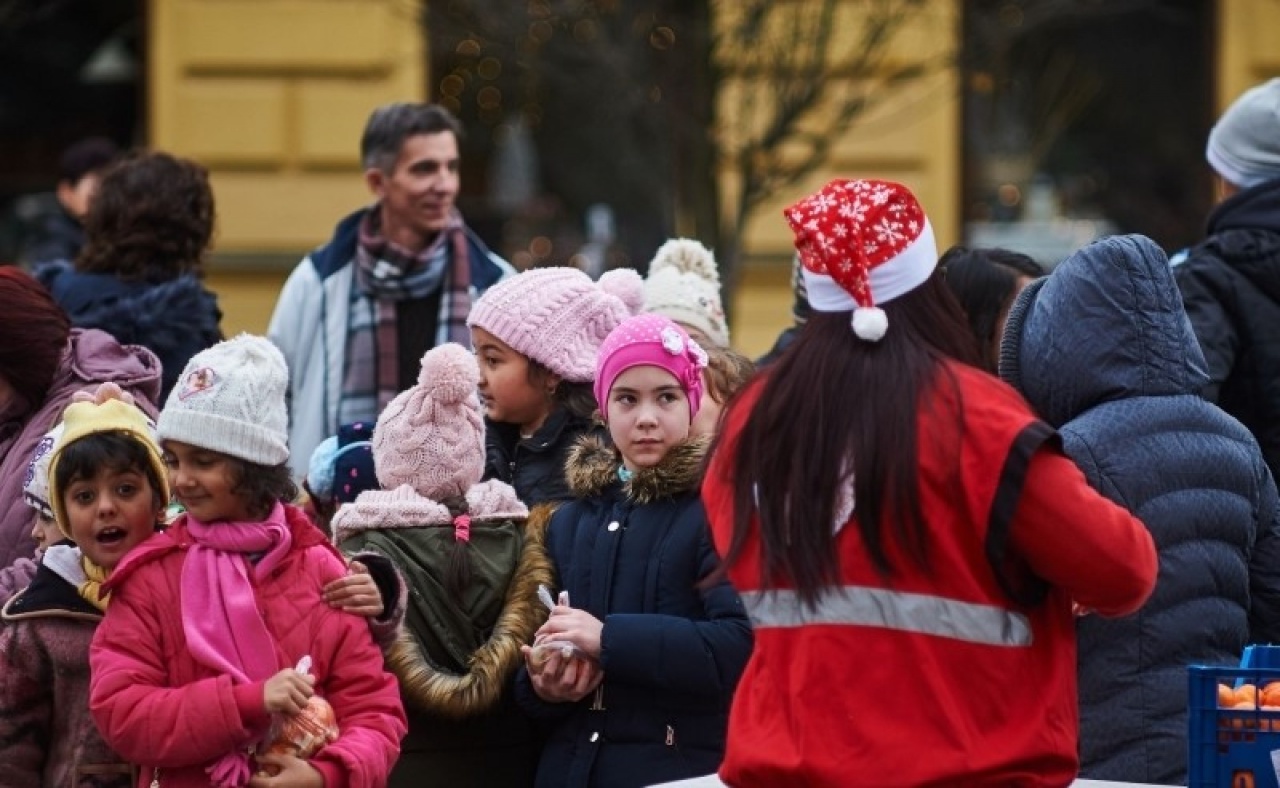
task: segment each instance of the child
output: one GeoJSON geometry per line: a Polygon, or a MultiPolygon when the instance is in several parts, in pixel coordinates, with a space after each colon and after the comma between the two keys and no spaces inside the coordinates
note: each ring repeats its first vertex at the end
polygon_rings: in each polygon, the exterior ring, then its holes
{"type": "Polygon", "coordinates": [[[37,445],[29,463],[24,482],[23,499],[33,511],[32,524],[30,534],[37,544],[32,558],[19,558],[11,565],[0,570],[0,606],[6,603],[17,593],[28,586],[34,577],[39,563],[46,549],[63,538],[53,518],[52,510],[48,502],[48,486],[47,475],[50,450],[61,434],[62,426],[61,422],[43,437],[37,445]]]}
{"type": "Polygon", "coordinates": [[[694,419],[691,429],[692,435],[714,437],[718,432],[724,407],[750,380],[756,370],[755,364],[747,357],[727,347],[713,347],[708,350],[707,366],[703,373],[703,382],[705,395],[694,419]]]}
{"type": "Polygon", "coordinates": [[[130,396],[109,384],[99,391],[100,400],[74,402],[32,463],[24,496],[33,507],[48,506],[63,535],[76,543],[49,545],[30,585],[5,605],[0,640],[0,759],[6,768],[0,782],[6,785],[76,786],[89,783],[99,788],[126,788],[134,782],[133,768],[103,741],[89,714],[89,646],[111,597],[99,597],[101,582],[129,550],[152,535],[169,499],[165,473],[147,417],[131,403],[130,396]]]}
{"type": "Polygon", "coordinates": [[[554,654],[540,665],[526,645],[526,666],[517,675],[517,697],[526,710],[552,726],[538,771],[539,786],[639,786],[709,774],[722,761],[729,701],[751,650],[752,634],[740,599],[726,582],[701,584],[717,564],[698,490],[705,441],[689,440],[690,426],[700,404],[705,353],[672,320],[653,314],[632,318],[615,329],[601,346],[594,385],[615,449],[593,436],[583,437],[569,458],[569,479],[575,497],[552,514],[546,544],[569,604],[558,605],[537,635],[537,643],[569,641],[581,656],[554,654]]]}
{"type": "Polygon", "coordinates": [[[577,437],[597,429],[592,419],[597,407],[591,387],[597,348],[612,329],[642,307],[642,281],[637,273],[626,268],[606,273],[596,285],[587,275],[574,268],[532,269],[492,286],[474,305],[468,317],[473,347],[481,368],[480,395],[486,411],[488,459],[484,478],[495,478],[512,485],[523,502],[530,506],[570,497],[564,474],[565,458],[577,437]]]}
{"type": "Polygon", "coordinates": [[[645,282],[645,311],[663,315],[678,323],[709,352],[714,348],[728,348],[730,343],[729,329],[720,294],[721,284],[716,261],[712,252],[694,239],[672,239],[660,246],[650,264],[645,282]]]}
{"type": "Polygon", "coordinates": [[[253,768],[279,770],[273,785],[384,785],[406,726],[395,679],[381,669],[382,659],[363,621],[333,609],[322,600],[322,586],[344,574],[343,559],[296,507],[283,503],[296,495],[287,466],[285,387],[288,373],[279,351],[264,338],[243,335],[196,354],[184,370],[157,425],[174,493],[186,509],[170,528],[132,553],[105,584],[114,600],[91,648],[91,711],[107,743],[143,767],[140,784],[247,786],[253,768]],[[327,699],[336,713],[339,736],[307,760],[265,752],[271,722],[298,714],[314,693],[327,699]],[[309,656],[310,675],[294,669],[309,656]]]}
{"type": "Polygon", "coordinates": [[[418,385],[399,395],[379,417],[372,441],[379,482],[387,489],[362,492],[355,502],[341,507],[334,519],[335,541],[345,552],[373,552],[392,557],[412,588],[408,625],[387,658],[409,703],[409,729],[390,786],[417,786],[425,780],[450,787],[531,785],[540,743],[536,730],[514,704],[509,682],[522,661],[520,646],[530,641],[547,613],[538,600],[537,587],[554,583],[540,533],[526,530],[527,509],[508,484],[494,480],[481,483],[485,459],[483,414],[476,391],[479,374],[474,357],[459,344],[444,344],[424,355],[418,385]]]}
{"type": "Polygon", "coordinates": [[[379,489],[373,459],[371,441],[374,424],[370,422],[354,422],[340,427],[337,433],[322,441],[312,453],[306,477],[302,484],[309,505],[308,514],[319,528],[328,535],[332,534],[331,521],[338,508],[355,500],[362,491],[379,489]]]}

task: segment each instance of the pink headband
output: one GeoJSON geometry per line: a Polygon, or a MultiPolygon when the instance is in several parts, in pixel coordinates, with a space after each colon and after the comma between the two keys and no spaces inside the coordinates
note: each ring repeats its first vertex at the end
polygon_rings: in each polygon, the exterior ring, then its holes
{"type": "Polygon", "coordinates": [[[703,391],[702,372],[707,363],[707,354],[680,326],[667,318],[656,314],[643,314],[628,319],[620,324],[610,333],[601,346],[597,358],[594,392],[601,412],[607,422],[608,396],[617,377],[632,367],[650,365],[666,370],[674,376],[687,395],[690,405],[690,420],[698,412],[703,391]]]}

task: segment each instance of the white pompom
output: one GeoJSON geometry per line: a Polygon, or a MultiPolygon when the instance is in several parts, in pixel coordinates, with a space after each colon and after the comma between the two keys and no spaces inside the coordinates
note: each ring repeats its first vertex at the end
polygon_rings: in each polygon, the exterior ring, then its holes
{"type": "Polygon", "coordinates": [[[887,330],[888,323],[886,313],[878,307],[858,307],[853,311],[852,325],[854,333],[863,340],[875,342],[883,338],[887,330]]]}

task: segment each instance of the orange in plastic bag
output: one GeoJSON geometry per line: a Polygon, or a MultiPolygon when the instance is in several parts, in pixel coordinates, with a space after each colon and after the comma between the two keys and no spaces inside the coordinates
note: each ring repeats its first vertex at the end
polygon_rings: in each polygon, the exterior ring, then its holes
{"type": "MultiPolygon", "coordinates": [[[[321,748],[337,739],[339,732],[335,713],[330,703],[318,695],[313,695],[299,713],[291,717],[279,717],[273,725],[271,742],[266,749],[266,753],[291,755],[305,760],[315,755],[321,748]]],[[[310,656],[303,656],[295,669],[304,675],[310,672],[311,662],[310,656]]]]}

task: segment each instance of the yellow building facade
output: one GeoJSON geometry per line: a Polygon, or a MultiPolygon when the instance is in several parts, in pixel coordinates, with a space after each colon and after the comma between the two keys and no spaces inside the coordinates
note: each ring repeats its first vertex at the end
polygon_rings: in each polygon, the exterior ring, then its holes
{"type": "MultiPolygon", "coordinates": [[[[328,238],[335,220],[369,200],[358,162],[358,139],[371,108],[392,100],[422,100],[426,95],[427,64],[421,0],[148,0],[148,144],[195,159],[209,168],[218,204],[217,256],[210,268],[209,285],[220,295],[226,333],[264,330],[282,280],[302,253],[328,238]]],[[[783,206],[834,176],[851,173],[900,180],[916,191],[929,212],[941,247],[960,240],[961,153],[959,92],[955,71],[941,70],[896,91],[891,100],[879,103],[835,146],[825,166],[758,209],[743,234],[745,259],[777,259],[787,254],[791,238],[779,216],[783,206]]],[[[1280,26],[1280,4],[1272,0],[1223,0],[1217,4],[1217,102],[1221,108],[1252,83],[1280,73],[1280,52],[1269,38],[1280,26]]],[[[786,271],[777,266],[748,267],[736,297],[735,344],[747,353],[761,353],[789,320],[790,294],[786,271]]],[[[934,0],[894,45],[906,57],[957,49],[959,0],[934,0]]],[[[844,13],[857,13],[851,1],[844,13]]]]}

